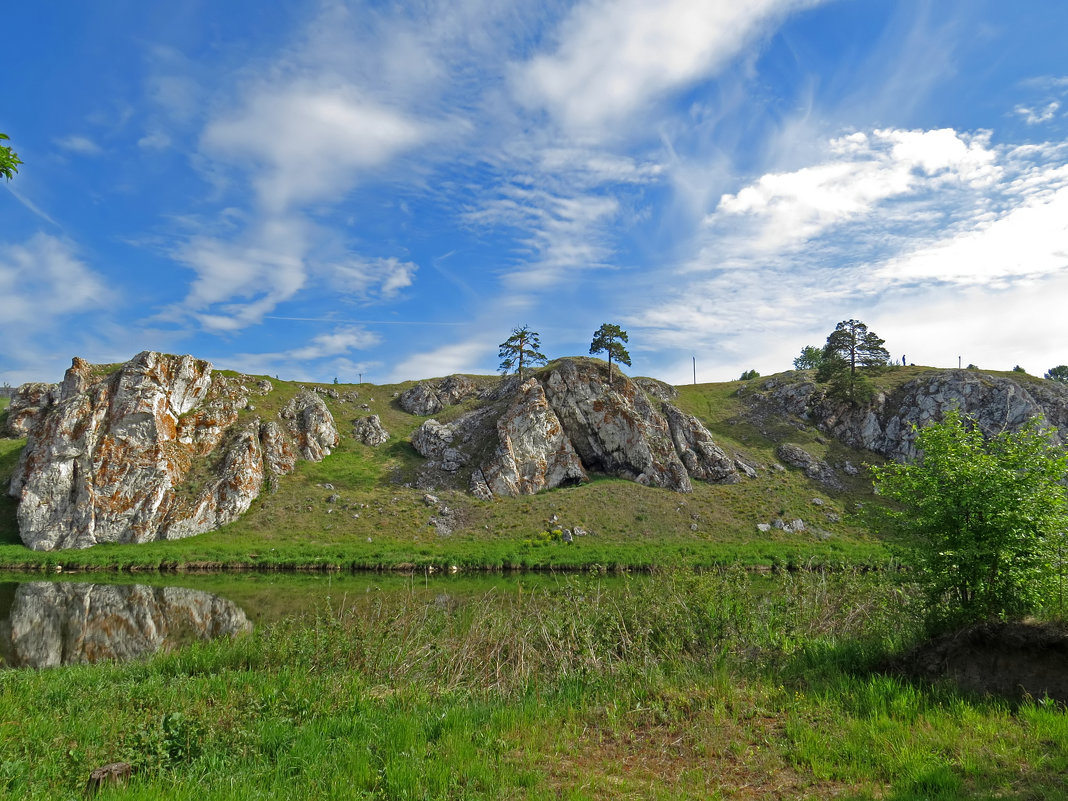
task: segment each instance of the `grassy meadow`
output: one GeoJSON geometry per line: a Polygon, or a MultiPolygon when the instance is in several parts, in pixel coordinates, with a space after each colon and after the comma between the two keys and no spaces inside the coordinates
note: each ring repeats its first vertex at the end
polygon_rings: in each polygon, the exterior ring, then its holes
{"type": "Polygon", "coordinates": [[[1034,698],[1016,702],[968,696],[945,686],[915,685],[877,670],[882,658],[912,641],[919,631],[913,593],[887,574],[802,572],[762,578],[740,569],[667,574],[639,580],[576,576],[533,588],[498,589],[470,599],[413,592],[336,597],[311,614],[259,627],[251,636],[196,645],[137,664],[0,671],[0,794],[13,799],[79,798],[91,769],[119,759],[135,767],[129,786],[102,790],[100,799],[677,799],[1057,799],[1068,798],[1068,720],[1063,709],[1034,698]]]}

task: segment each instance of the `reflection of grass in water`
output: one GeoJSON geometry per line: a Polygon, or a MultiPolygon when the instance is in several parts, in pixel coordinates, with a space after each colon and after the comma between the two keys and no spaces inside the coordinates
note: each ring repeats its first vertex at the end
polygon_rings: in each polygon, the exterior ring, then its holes
{"type": "Polygon", "coordinates": [[[719,573],[666,575],[638,582],[574,578],[531,590],[497,588],[468,599],[429,599],[415,592],[364,593],[313,614],[263,627],[249,637],[198,645],[136,665],[12,672],[0,677],[0,707],[6,736],[0,738],[0,781],[9,797],[46,798],[78,794],[91,768],[125,757],[139,769],[130,788],[115,797],[206,799],[243,797],[318,798],[828,798],[1066,798],[1062,777],[1068,761],[1068,724],[1062,710],[1030,701],[1017,708],[870,673],[872,661],[911,638],[912,597],[906,589],[874,576],[804,574],[755,579],[735,569],[719,573]]]}

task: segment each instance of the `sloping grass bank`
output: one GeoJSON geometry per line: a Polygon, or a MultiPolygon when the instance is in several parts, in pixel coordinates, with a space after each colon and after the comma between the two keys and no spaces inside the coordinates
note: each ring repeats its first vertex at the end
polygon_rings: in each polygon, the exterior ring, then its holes
{"type": "Polygon", "coordinates": [[[140,664],[0,672],[0,790],[6,797],[36,799],[78,796],[92,768],[116,760],[128,760],[136,769],[129,787],[102,791],[103,799],[333,799],[632,798],[1065,799],[1063,776],[1068,767],[1068,721],[1062,709],[1034,701],[1018,705],[967,697],[948,689],[917,686],[871,672],[871,664],[914,637],[913,599],[907,589],[869,575],[784,575],[772,588],[735,569],[702,576],[666,574],[651,593],[648,584],[573,578],[536,591],[495,592],[467,602],[419,595],[345,598],[309,617],[262,628],[246,638],[196,646],[140,664]]]}

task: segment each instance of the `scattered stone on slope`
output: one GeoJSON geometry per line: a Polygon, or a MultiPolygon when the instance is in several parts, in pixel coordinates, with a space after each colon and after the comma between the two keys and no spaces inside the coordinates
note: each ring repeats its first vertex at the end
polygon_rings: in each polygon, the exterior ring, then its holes
{"type": "Polygon", "coordinates": [[[247,388],[238,380],[213,372],[210,363],[187,356],[173,356],[145,351],[107,375],[80,359],[75,359],[51,403],[36,417],[8,491],[18,499],[19,533],[26,545],[37,550],[90,546],[103,542],[134,543],[191,536],[235,520],[262,490],[266,472],[274,476],[292,471],[298,450],[304,458],[320,459],[338,439],[326,405],[312,393],[302,394],[289,405],[286,426],[251,418],[239,423],[239,413],[248,406],[247,388]]]}
{"type": "Polygon", "coordinates": [[[370,447],[376,447],[387,442],[390,436],[389,432],[385,430],[378,415],[370,415],[359,419],[354,422],[353,435],[355,439],[370,447]]]}
{"type": "Polygon", "coordinates": [[[776,455],[788,465],[802,470],[809,477],[831,488],[841,488],[841,483],[833,468],[825,462],[816,458],[799,446],[789,443],[781,443],[776,450],[776,455]]]}
{"type": "Polygon", "coordinates": [[[481,480],[493,494],[508,497],[531,494],[563,485],[587,481],[588,477],[574,449],[564,433],[559,420],[547,401],[544,390],[535,378],[530,378],[521,385],[513,401],[496,422],[498,444],[493,456],[481,466],[481,480]]]}

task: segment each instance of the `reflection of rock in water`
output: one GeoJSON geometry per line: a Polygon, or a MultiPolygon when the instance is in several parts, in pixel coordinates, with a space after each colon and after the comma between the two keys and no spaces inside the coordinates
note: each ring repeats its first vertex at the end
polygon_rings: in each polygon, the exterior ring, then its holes
{"type": "Polygon", "coordinates": [[[142,585],[109,585],[78,583],[27,582],[17,585],[12,598],[9,584],[0,586],[0,664],[11,667],[43,667],[105,660],[126,661],[196,641],[251,631],[252,625],[242,610],[231,602],[209,593],[183,588],[155,588],[142,585]]]}

